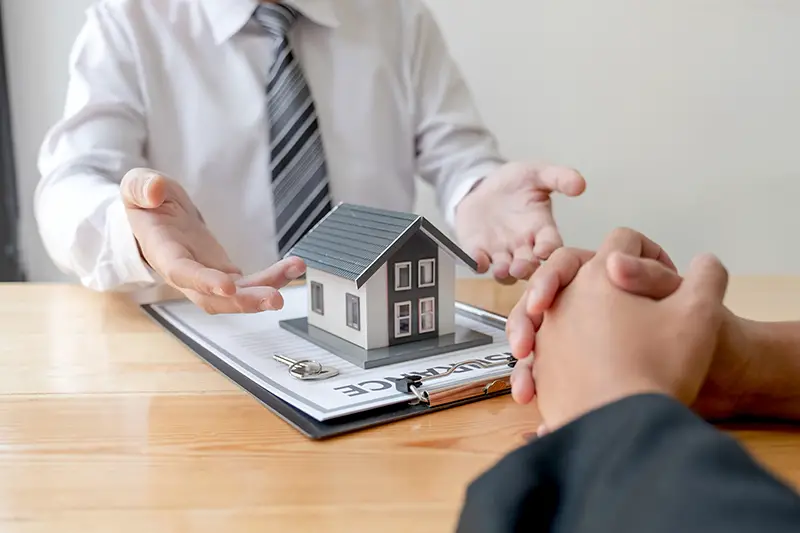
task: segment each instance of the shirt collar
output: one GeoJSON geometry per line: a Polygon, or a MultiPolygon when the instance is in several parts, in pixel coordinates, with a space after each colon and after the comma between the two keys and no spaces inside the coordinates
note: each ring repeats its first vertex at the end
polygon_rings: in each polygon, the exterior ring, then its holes
{"type": "MultiPolygon", "coordinates": [[[[245,26],[250,19],[260,0],[200,0],[212,29],[214,40],[219,44],[229,39],[245,26]]],[[[287,4],[299,10],[305,17],[318,24],[329,27],[337,27],[339,23],[334,0],[284,0],[287,4]]]]}

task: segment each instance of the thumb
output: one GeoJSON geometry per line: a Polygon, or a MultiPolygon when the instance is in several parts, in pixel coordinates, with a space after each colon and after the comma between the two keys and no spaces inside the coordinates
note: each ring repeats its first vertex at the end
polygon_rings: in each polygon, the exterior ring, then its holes
{"type": "Polygon", "coordinates": [[[609,278],[614,285],[627,292],[637,295],[659,300],[673,294],[681,284],[682,279],[678,273],[661,262],[655,259],[636,257],[625,253],[613,251],[609,254],[606,263],[609,278]]]}
{"type": "Polygon", "coordinates": [[[135,168],[126,173],[121,182],[120,186],[123,202],[127,208],[132,208],[153,209],[159,207],[164,201],[166,197],[168,183],[166,178],[160,174],[152,170],[144,168],[135,168]]]}
{"type": "Polygon", "coordinates": [[[715,307],[722,304],[726,293],[729,279],[728,272],[717,257],[711,254],[700,254],[693,259],[681,285],[674,295],[695,305],[715,307]]]}
{"type": "Polygon", "coordinates": [[[583,193],[586,187],[586,182],[583,176],[576,170],[571,168],[559,166],[543,166],[545,167],[535,168],[532,173],[534,177],[534,184],[538,187],[550,192],[558,192],[570,196],[578,196],[583,193]]]}
{"type": "Polygon", "coordinates": [[[236,282],[237,286],[244,288],[249,287],[271,287],[279,289],[284,287],[292,281],[301,277],[306,272],[306,266],[302,259],[298,257],[291,256],[277,262],[264,270],[240,279],[236,282]]]}

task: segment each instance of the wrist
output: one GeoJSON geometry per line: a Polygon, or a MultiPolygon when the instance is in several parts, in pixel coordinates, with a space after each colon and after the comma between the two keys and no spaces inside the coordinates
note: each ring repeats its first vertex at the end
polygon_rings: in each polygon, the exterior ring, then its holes
{"type": "Polygon", "coordinates": [[[747,402],[747,391],[752,391],[755,385],[755,377],[751,368],[751,357],[758,350],[755,346],[756,340],[753,329],[753,323],[736,315],[725,307],[722,323],[719,330],[716,349],[708,373],[707,378],[701,389],[694,407],[704,417],[712,419],[725,419],[741,415],[747,402]]]}
{"type": "Polygon", "coordinates": [[[458,214],[460,208],[467,202],[468,202],[474,198],[474,193],[486,180],[485,176],[476,180],[463,195],[459,201],[455,205],[453,209],[454,219],[458,214]]]}
{"type": "Polygon", "coordinates": [[[590,413],[628,398],[643,395],[655,395],[664,396],[679,401],[673,391],[651,380],[638,376],[615,376],[611,375],[596,387],[590,386],[583,388],[584,392],[579,397],[577,402],[564,402],[560,407],[556,421],[546,420],[548,431],[568,424],[590,413]]]}
{"type": "Polygon", "coordinates": [[[747,361],[736,403],[736,414],[741,416],[786,418],[795,420],[800,419],[800,324],[781,322],[762,322],[738,318],[740,335],[739,357],[747,361]]]}
{"type": "Polygon", "coordinates": [[[152,268],[143,252],[140,242],[134,233],[134,240],[139,256],[142,261],[148,268],[152,268]]]}

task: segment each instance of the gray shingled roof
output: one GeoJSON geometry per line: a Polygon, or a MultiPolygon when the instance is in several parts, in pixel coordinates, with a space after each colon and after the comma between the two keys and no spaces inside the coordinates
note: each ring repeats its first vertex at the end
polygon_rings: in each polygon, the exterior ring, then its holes
{"type": "Polygon", "coordinates": [[[476,271],[477,265],[473,259],[422,216],[410,213],[398,212],[349,204],[339,204],[298,242],[286,255],[301,257],[308,266],[355,282],[360,288],[405,241],[420,229],[456,258],[476,271]]]}

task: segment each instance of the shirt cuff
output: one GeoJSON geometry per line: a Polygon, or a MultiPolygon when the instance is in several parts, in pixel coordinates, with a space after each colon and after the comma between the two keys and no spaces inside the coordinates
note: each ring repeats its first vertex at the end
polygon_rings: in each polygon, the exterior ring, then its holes
{"type": "Polygon", "coordinates": [[[145,285],[158,283],[160,277],[142,258],[135,238],[128,219],[124,204],[120,198],[108,206],[107,219],[109,226],[110,236],[111,255],[114,259],[118,277],[125,284],[145,285]]]}
{"type": "Polygon", "coordinates": [[[460,179],[458,183],[453,189],[449,199],[446,205],[444,214],[446,222],[451,229],[455,229],[455,217],[458,206],[463,199],[481,182],[501,166],[495,163],[481,165],[481,166],[474,169],[464,177],[460,179]]]}

